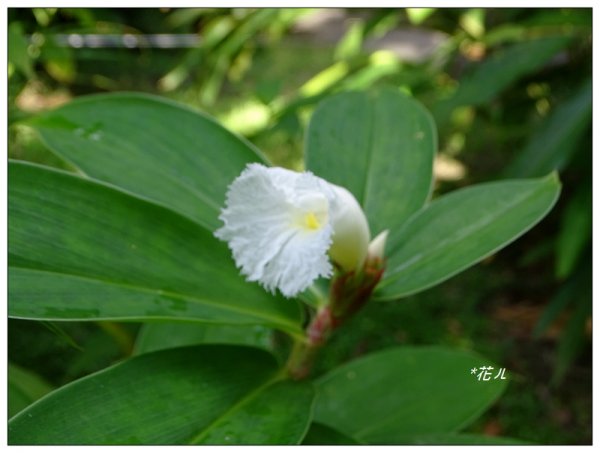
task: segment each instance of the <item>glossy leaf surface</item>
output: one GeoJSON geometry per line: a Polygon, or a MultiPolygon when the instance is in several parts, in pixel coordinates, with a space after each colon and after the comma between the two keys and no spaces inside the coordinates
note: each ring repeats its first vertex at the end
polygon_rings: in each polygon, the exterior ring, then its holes
{"type": "Polygon", "coordinates": [[[161,98],[142,94],[119,93],[81,97],[55,110],[41,114],[27,123],[37,130],[48,147],[91,177],[105,181],[162,204],[189,217],[212,230],[219,228],[218,213],[225,199],[226,188],[241,172],[248,162],[264,161],[256,149],[218,124],[211,118],[182,105],[161,98]]]}
{"type": "Polygon", "coordinates": [[[488,361],[473,353],[439,347],[400,347],[377,352],[352,361],[332,371],[317,381],[318,395],[315,413],[315,421],[332,427],[360,442],[371,444],[403,444],[425,434],[446,433],[458,430],[474,420],[497,399],[505,387],[507,380],[493,379],[493,374],[488,381],[478,380],[471,370],[484,366],[494,366],[494,375],[498,369],[488,361]]]}
{"type": "Polygon", "coordinates": [[[230,324],[261,324],[299,333],[300,313],[295,301],[272,296],[258,285],[246,283],[236,270],[226,245],[213,237],[212,233],[186,218],[167,209],[92,180],[30,164],[11,163],[9,171],[9,315],[18,318],[66,320],[118,319],[125,320],[166,319],[181,319],[230,324]]]}
{"type": "Polygon", "coordinates": [[[9,424],[9,444],[67,444],[71,445],[138,444],[149,445],[194,444],[298,444],[309,426],[313,401],[312,384],[278,380],[276,361],[268,353],[252,348],[224,346],[196,346],[160,351],[139,356],[69,384],[48,395],[13,418],[9,424]]]}
{"type": "Polygon", "coordinates": [[[552,174],[544,178],[527,180],[516,180],[481,184],[458,190],[438,198],[413,217],[401,229],[391,231],[386,249],[388,257],[387,269],[377,295],[378,299],[392,299],[421,291],[445,280],[505,246],[535,225],[553,206],[560,191],[560,184],[556,175],[552,174]]]}

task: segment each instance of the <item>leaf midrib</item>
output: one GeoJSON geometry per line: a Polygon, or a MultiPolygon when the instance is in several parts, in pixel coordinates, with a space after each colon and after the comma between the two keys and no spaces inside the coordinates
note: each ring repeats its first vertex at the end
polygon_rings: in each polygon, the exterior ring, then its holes
{"type": "Polygon", "coordinates": [[[277,382],[283,379],[281,372],[278,371],[275,375],[272,376],[260,385],[237,401],[200,431],[187,442],[188,445],[196,445],[205,437],[209,434],[212,429],[219,425],[220,422],[228,418],[258,397],[266,389],[277,382]]]}
{"type": "Polygon", "coordinates": [[[35,269],[21,266],[9,266],[9,269],[19,269],[34,272],[63,276],[100,283],[116,287],[120,287],[130,289],[138,292],[156,295],[158,294],[179,299],[197,304],[210,306],[234,313],[253,316],[263,320],[272,322],[281,327],[288,326],[291,332],[298,333],[302,333],[298,326],[292,324],[284,318],[273,317],[232,306],[227,304],[222,306],[217,302],[201,299],[196,296],[183,294],[167,290],[147,288],[125,283],[112,281],[104,279],[71,273],[35,269]]]}
{"type": "MultiPolygon", "coordinates": [[[[448,244],[458,242],[464,239],[466,236],[471,234],[476,231],[480,231],[492,223],[494,219],[502,215],[527,199],[536,196],[539,190],[535,190],[525,195],[516,198],[516,200],[507,204],[504,208],[492,215],[486,216],[481,220],[464,229],[464,232],[458,235],[452,240],[447,239],[438,243],[426,253],[417,254],[391,271],[393,272],[392,276],[396,275],[417,263],[429,258],[448,244]]],[[[384,280],[380,286],[380,288],[387,286],[396,280],[390,278],[384,280]]]]}

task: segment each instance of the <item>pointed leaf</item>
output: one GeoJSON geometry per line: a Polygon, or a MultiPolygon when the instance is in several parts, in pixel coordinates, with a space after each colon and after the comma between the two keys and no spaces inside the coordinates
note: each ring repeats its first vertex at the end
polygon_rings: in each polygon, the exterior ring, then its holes
{"type": "Polygon", "coordinates": [[[65,320],[74,319],[120,319],[124,320],[165,319],[184,319],[209,322],[267,325],[299,333],[300,313],[296,302],[267,294],[259,285],[246,283],[235,268],[227,246],[213,237],[212,233],[186,218],[167,209],[95,181],[35,165],[14,162],[9,165],[10,182],[9,187],[9,316],[20,318],[65,320]]]}
{"type": "Polygon", "coordinates": [[[315,409],[315,421],[332,427],[362,443],[377,444],[390,444],[409,443],[414,439],[427,434],[446,433],[460,429],[474,420],[496,400],[505,387],[507,380],[493,379],[493,374],[488,381],[478,380],[470,370],[484,366],[495,366],[488,361],[473,353],[439,347],[402,347],[385,350],[359,358],[332,371],[317,381],[317,401],[315,409]]]}
{"type": "Polygon", "coordinates": [[[365,210],[373,236],[385,229],[397,229],[412,214],[421,208],[430,195],[433,159],[437,144],[435,126],[428,112],[416,101],[394,90],[387,89],[382,91],[341,93],[324,101],[313,114],[307,134],[306,145],[306,165],[307,169],[335,184],[345,187],[352,192],[365,210]]]}
{"type": "Polygon", "coordinates": [[[542,176],[554,170],[561,170],[567,166],[578,147],[582,134],[590,127],[592,112],[592,81],[588,78],[574,95],[563,103],[558,105],[535,132],[526,146],[509,166],[505,173],[507,177],[537,177],[542,176]]]}
{"type": "Polygon", "coordinates": [[[538,70],[560,51],[567,47],[571,41],[571,37],[561,36],[548,36],[517,43],[507,47],[496,50],[491,56],[476,64],[459,81],[458,88],[452,96],[439,102],[432,108],[438,124],[445,123],[453,109],[465,105],[483,105],[491,101],[512,83],[522,77],[538,70]]]}
{"type": "Polygon", "coordinates": [[[381,299],[393,299],[418,292],[441,282],[497,251],[533,227],[553,206],[560,191],[560,184],[556,175],[552,174],[547,177],[539,179],[506,181],[482,184],[455,191],[434,201],[408,221],[401,230],[391,231],[387,245],[388,263],[377,297],[381,299]]]}
{"type": "Polygon", "coordinates": [[[156,97],[143,94],[118,93],[82,97],[55,110],[41,114],[27,123],[39,132],[43,140],[51,150],[76,166],[86,175],[118,186],[167,206],[214,230],[219,226],[218,212],[224,201],[227,186],[242,170],[248,162],[264,160],[256,149],[221,126],[209,117],[181,105],[156,97]]]}
{"type": "Polygon", "coordinates": [[[8,435],[9,444],[49,445],[160,444],[298,444],[304,436],[310,422],[314,394],[310,383],[300,383],[278,380],[276,361],[268,353],[252,348],[224,346],[197,346],[160,351],[139,356],[69,384],[51,393],[10,420],[8,435]]]}

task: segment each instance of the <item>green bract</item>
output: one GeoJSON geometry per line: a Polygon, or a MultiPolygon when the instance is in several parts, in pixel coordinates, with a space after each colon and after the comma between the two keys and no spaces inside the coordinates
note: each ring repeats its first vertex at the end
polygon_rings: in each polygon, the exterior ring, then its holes
{"type": "MultiPolygon", "coordinates": [[[[314,443],[405,443],[478,441],[457,432],[489,407],[502,392],[505,382],[477,382],[468,370],[490,363],[472,353],[444,348],[395,348],[362,357],[317,379],[315,384],[289,380],[268,337],[271,328],[284,332],[301,342],[304,338],[301,303],[265,292],[258,284],[245,282],[225,245],[213,236],[228,185],[251,162],[267,163],[259,151],[206,116],[178,104],[138,93],[88,96],[29,120],[48,147],[78,170],[72,173],[14,160],[9,165],[9,317],[37,320],[106,320],[166,322],[144,326],[133,358],[51,392],[15,415],[9,422],[9,444],[285,444],[314,443]],[[228,343],[221,345],[180,346],[197,343],[228,343]],[[456,411],[441,411],[443,405],[451,405],[456,411]]],[[[554,174],[538,179],[493,182],[466,188],[431,200],[433,159],[437,148],[436,128],[428,112],[413,99],[392,89],[378,91],[341,93],[325,100],[314,114],[306,136],[306,169],[327,181],[347,188],[362,205],[373,237],[389,229],[385,250],[386,270],[374,296],[391,301],[437,284],[498,250],[536,224],[555,203],[561,185],[554,174]]],[[[49,390],[31,393],[29,402],[49,390]]]]}

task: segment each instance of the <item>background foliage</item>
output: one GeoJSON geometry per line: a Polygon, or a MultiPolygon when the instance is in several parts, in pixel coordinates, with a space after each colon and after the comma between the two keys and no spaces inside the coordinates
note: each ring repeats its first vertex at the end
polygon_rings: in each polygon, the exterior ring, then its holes
{"type": "MultiPolygon", "coordinates": [[[[467,431],[512,437],[538,443],[590,443],[591,434],[591,9],[421,9],[417,10],[127,9],[10,9],[9,14],[9,156],[73,171],[73,167],[51,154],[32,130],[20,124],[30,115],[87,93],[128,90],[157,93],[205,110],[262,149],[274,163],[298,169],[307,121],[317,101],[334,92],[383,85],[402,87],[433,111],[439,134],[439,155],[435,163],[434,197],[476,182],[512,177],[538,177],[558,168],[564,189],[556,208],[538,227],[480,265],[436,287],[395,304],[369,304],[359,316],[340,329],[317,362],[318,372],[389,345],[408,344],[465,346],[478,351],[510,371],[514,379],[495,407],[467,431]],[[143,34],[186,33],[198,40],[189,48],[164,49],[143,45],[143,34]],[[88,34],[120,37],[109,47],[91,47],[72,37],[88,34]],[[65,46],[56,35],[71,36],[71,46],[65,46]]],[[[141,350],[152,350],[152,334],[145,325],[139,341],[135,341],[140,325],[132,323],[43,323],[9,320],[9,354],[12,382],[25,383],[10,411],[14,412],[48,391],[141,350]]],[[[259,328],[243,332],[259,344],[269,341],[259,328]]]]}

